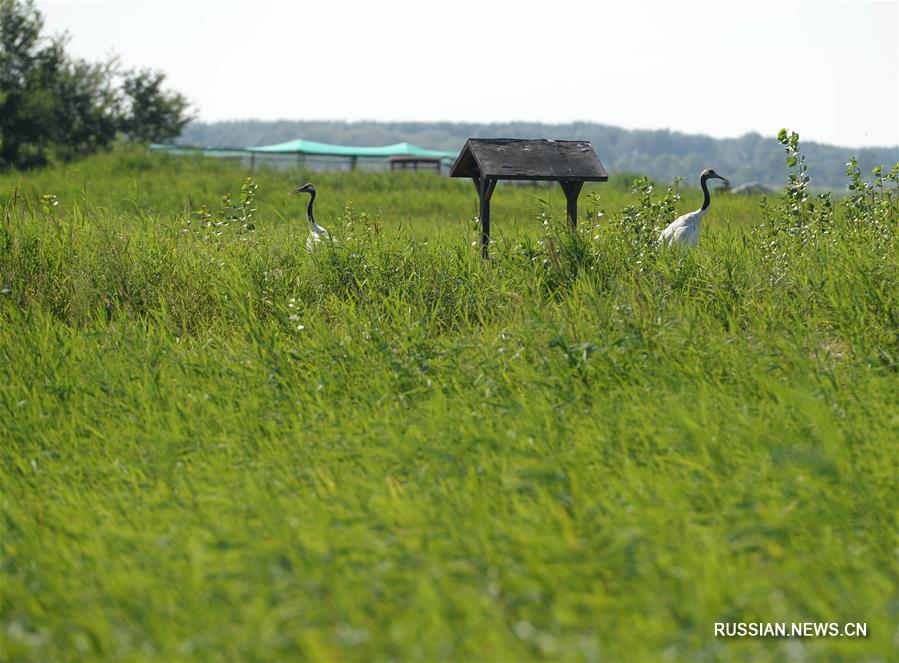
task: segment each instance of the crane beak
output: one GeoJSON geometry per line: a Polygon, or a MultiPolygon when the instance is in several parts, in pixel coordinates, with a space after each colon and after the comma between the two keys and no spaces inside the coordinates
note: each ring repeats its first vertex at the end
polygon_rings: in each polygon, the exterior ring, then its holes
{"type": "Polygon", "coordinates": [[[721,176],[716,174],[715,177],[723,181],[725,185],[730,185],[729,181],[725,178],[721,176]]]}

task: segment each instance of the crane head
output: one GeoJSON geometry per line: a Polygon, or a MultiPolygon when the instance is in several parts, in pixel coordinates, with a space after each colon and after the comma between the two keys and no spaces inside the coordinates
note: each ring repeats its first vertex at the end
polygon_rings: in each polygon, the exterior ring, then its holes
{"type": "Polygon", "coordinates": [[[316,192],[315,188],[312,183],[307,183],[301,187],[294,190],[290,194],[305,193],[309,193],[313,194],[316,192]]]}
{"type": "Polygon", "coordinates": [[[708,168],[703,171],[701,175],[701,180],[714,179],[718,179],[722,180],[725,184],[729,185],[729,181],[725,178],[719,175],[712,169],[708,168]]]}

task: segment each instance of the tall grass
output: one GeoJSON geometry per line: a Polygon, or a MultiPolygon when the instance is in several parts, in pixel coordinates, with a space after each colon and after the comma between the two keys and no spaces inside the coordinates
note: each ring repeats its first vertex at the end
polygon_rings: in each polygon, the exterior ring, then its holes
{"type": "Polygon", "coordinates": [[[321,219],[338,241],[313,255],[303,250],[302,207],[283,194],[308,175],[260,171],[241,193],[245,173],[226,165],[120,153],[21,178],[4,177],[0,258],[0,469],[3,489],[1,655],[5,660],[322,658],[327,659],[888,659],[895,650],[896,441],[899,437],[899,247],[894,177],[867,184],[829,208],[794,190],[765,203],[717,196],[697,250],[660,251],[654,236],[676,214],[698,206],[697,192],[597,186],[576,233],[563,224],[564,197],[553,190],[504,187],[495,194],[493,260],[478,259],[472,187],[432,176],[316,175],[321,219]],[[867,639],[715,639],[713,627],[717,621],[868,622],[867,639]]]}

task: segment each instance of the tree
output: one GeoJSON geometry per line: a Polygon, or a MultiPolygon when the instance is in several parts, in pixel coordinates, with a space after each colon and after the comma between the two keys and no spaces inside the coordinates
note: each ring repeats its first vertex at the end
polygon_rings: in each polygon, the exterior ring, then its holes
{"type": "Polygon", "coordinates": [[[161,88],[166,76],[160,72],[143,69],[129,72],[122,87],[126,98],[127,111],[123,118],[121,129],[130,139],[142,142],[159,142],[179,136],[184,127],[191,119],[187,114],[189,104],[183,96],[177,93],[167,92],[161,88]]]}
{"type": "Polygon", "coordinates": [[[23,168],[41,165],[53,158],[68,160],[108,147],[120,136],[139,141],[159,141],[177,137],[190,118],[187,112],[189,104],[181,94],[163,89],[165,74],[145,69],[123,71],[116,59],[95,63],[69,57],[65,51],[67,36],[42,37],[44,21],[32,0],[0,0],[0,168],[14,167],[23,168]]]}
{"type": "Polygon", "coordinates": [[[40,37],[44,19],[29,5],[22,5],[12,0],[0,0],[0,159],[6,164],[36,165],[44,161],[47,146],[51,139],[45,128],[53,125],[56,104],[50,85],[59,78],[59,71],[66,65],[62,38],[48,40],[40,37]]]}

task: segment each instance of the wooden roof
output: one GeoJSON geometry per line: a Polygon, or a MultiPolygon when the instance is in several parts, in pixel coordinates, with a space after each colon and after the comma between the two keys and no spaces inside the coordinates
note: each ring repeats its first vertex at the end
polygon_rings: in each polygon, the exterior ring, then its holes
{"type": "Polygon", "coordinates": [[[484,177],[503,180],[606,181],[609,177],[589,141],[570,141],[539,139],[481,139],[469,138],[450,172],[450,177],[484,177]]]}

